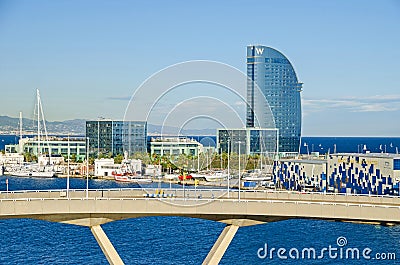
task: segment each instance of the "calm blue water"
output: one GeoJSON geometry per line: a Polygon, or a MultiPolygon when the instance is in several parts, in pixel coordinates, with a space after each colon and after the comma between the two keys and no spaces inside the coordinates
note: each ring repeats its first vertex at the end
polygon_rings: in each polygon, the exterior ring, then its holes
{"type": "Polygon", "coordinates": [[[5,146],[5,145],[10,144],[14,144],[18,143],[19,137],[16,135],[0,135],[0,150],[4,150],[5,146]]]}
{"type": "MultiPolygon", "coordinates": [[[[368,264],[400,264],[400,227],[389,227],[311,220],[298,219],[240,228],[220,264],[368,264]],[[389,261],[367,260],[362,258],[359,260],[329,259],[326,254],[324,259],[316,260],[283,260],[274,255],[272,259],[260,259],[256,252],[267,243],[269,248],[284,248],[288,251],[292,248],[300,249],[313,247],[318,251],[329,246],[338,247],[336,241],[339,236],[345,236],[348,242],[346,247],[357,248],[361,251],[367,247],[373,250],[371,256],[379,252],[394,253],[398,259],[389,261]]],[[[201,264],[225,225],[220,223],[197,219],[174,217],[147,217],[113,222],[103,225],[103,228],[126,264],[201,264]]],[[[108,264],[102,252],[88,228],[70,225],[25,219],[0,220],[0,264],[108,264]]],[[[366,144],[372,148],[382,144],[400,146],[399,138],[315,138],[306,139],[311,153],[311,145],[326,148],[336,143],[338,152],[357,152],[357,145],[366,144]]],[[[9,177],[9,190],[34,189],[57,189],[65,187],[66,179],[42,179],[9,177]]],[[[98,188],[137,187],[133,184],[126,184],[109,181],[90,180],[89,188],[98,188]]],[[[71,179],[71,188],[85,188],[86,182],[82,179],[71,179]]],[[[6,190],[5,177],[0,175],[0,190],[6,190]]]]}
{"type": "Polygon", "coordinates": [[[307,151],[307,145],[309,152],[320,152],[320,154],[326,154],[328,151],[333,154],[336,144],[336,152],[340,153],[353,152],[361,152],[365,144],[367,149],[373,153],[387,152],[390,153],[396,153],[397,150],[400,150],[400,137],[302,137],[301,153],[306,155],[307,151]]]}
{"type": "MultiPolygon", "coordinates": [[[[311,247],[320,250],[325,247],[337,247],[336,239],[341,236],[347,237],[348,247],[355,247],[361,249],[368,247],[375,252],[385,252],[396,253],[398,259],[394,261],[368,261],[374,264],[400,264],[400,227],[387,227],[323,221],[298,219],[240,228],[220,264],[292,264],[294,260],[281,260],[276,255],[271,259],[260,259],[257,255],[258,248],[263,248],[266,242],[270,248],[300,249],[311,247]]],[[[126,264],[200,264],[205,257],[225,225],[220,223],[198,219],[175,217],[147,217],[113,222],[103,225],[103,228],[126,264]]],[[[90,231],[89,228],[70,225],[25,219],[0,220],[0,264],[108,264],[90,231]]],[[[10,190],[29,189],[48,189],[65,188],[66,179],[46,179],[10,177],[0,176],[0,190],[5,190],[6,186],[5,181],[8,177],[10,190]]],[[[296,260],[296,264],[367,264],[367,260],[343,260],[326,258],[321,260],[296,260]]],[[[98,188],[138,187],[133,184],[125,184],[112,181],[90,180],[89,188],[98,188]]],[[[86,185],[85,179],[71,179],[71,188],[84,189],[86,185]]]]}
{"type": "MultiPolygon", "coordinates": [[[[300,150],[301,154],[307,154],[307,145],[308,147],[308,152],[320,152],[321,154],[325,154],[328,152],[333,153],[335,149],[335,143],[336,145],[336,152],[344,153],[349,152],[361,152],[365,144],[367,149],[372,152],[381,152],[396,153],[396,146],[398,151],[400,148],[400,137],[302,137],[302,142],[300,150]]],[[[205,146],[216,146],[216,136],[188,136],[200,142],[205,146]]]]}
{"type": "MultiPolygon", "coordinates": [[[[396,153],[396,148],[400,150],[400,137],[302,137],[302,143],[300,148],[301,154],[307,154],[307,145],[308,147],[308,152],[320,152],[322,155],[328,152],[333,153],[335,149],[335,143],[336,145],[336,152],[361,152],[365,144],[370,152],[384,152],[386,147],[386,152],[391,153],[396,153]]],[[[14,135],[0,135],[0,150],[3,150],[5,145],[18,143],[19,136],[14,135]]],[[[216,138],[215,136],[188,136],[200,142],[205,146],[215,146],[216,138]]]]}

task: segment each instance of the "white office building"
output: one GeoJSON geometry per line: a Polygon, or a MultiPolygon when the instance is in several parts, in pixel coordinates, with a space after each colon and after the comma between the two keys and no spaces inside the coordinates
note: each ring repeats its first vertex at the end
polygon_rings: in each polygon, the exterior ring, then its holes
{"type": "Polygon", "coordinates": [[[204,148],[202,144],[193,139],[189,138],[185,138],[173,137],[170,138],[166,137],[161,137],[157,138],[151,138],[150,145],[150,152],[152,156],[154,154],[164,156],[178,156],[182,154],[196,156],[199,154],[204,152],[204,148]]]}

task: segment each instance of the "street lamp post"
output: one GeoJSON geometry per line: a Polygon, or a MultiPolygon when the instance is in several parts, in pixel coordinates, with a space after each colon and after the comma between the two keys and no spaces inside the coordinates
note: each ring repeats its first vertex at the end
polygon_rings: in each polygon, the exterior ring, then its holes
{"type": "Polygon", "coordinates": [[[88,200],[88,195],[89,191],[88,193],[89,183],[89,137],[87,137],[87,152],[86,156],[87,154],[86,169],[86,197],[88,200]]]}
{"type": "MultiPolygon", "coordinates": [[[[183,190],[183,194],[184,200],[186,200],[185,185],[186,173],[184,172],[182,174],[183,190]]],[[[182,169],[184,170],[184,168],[182,169]]]]}
{"type": "Polygon", "coordinates": [[[227,147],[228,153],[228,157],[227,155],[228,160],[227,165],[228,175],[227,186],[228,198],[230,198],[230,139],[229,137],[227,141],[228,145],[228,149],[227,147]]]}
{"type": "Polygon", "coordinates": [[[238,192],[239,190],[238,196],[238,200],[240,201],[241,184],[241,151],[240,149],[241,141],[238,141],[239,147],[238,146],[239,160],[239,164],[238,169],[239,167],[238,182],[238,192]]]}
{"type": "Polygon", "coordinates": [[[68,158],[67,163],[67,198],[69,198],[69,194],[70,178],[70,137],[68,133],[68,145],[67,160],[68,158]]]}

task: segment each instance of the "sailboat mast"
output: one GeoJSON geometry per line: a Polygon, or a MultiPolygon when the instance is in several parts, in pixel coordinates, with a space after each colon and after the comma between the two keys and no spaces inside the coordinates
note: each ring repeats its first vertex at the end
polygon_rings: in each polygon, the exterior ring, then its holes
{"type": "Polygon", "coordinates": [[[260,135],[261,133],[260,138],[260,170],[261,172],[259,173],[262,173],[263,169],[263,144],[264,142],[262,136],[262,131],[260,131],[260,135]]]}
{"type": "Polygon", "coordinates": [[[40,98],[39,89],[37,89],[37,117],[38,115],[37,124],[37,132],[38,142],[37,146],[38,146],[37,154],[38,160],[41,152],[40,151],[40,104],[39,106],[40,102],[40,98]]]}
{"type": "Polygon", "coordinates": [[[20,129],[20,133],[19,134],[21,140],[22,138],[22,112],[20,112],[19,115],[20,128],[18,129],[20,129]]]}
{"type": "MultiPolygon", "coordinates": [[[[51,147],[50,149],[48,134],[46,124],[45,117],[44,115],[42,103],[40,97],[39,98],[38,104],[40,107],[40,111],[43,124],[43,127],[45,135],[45,143],[43,144],[47,144],[49,160],[49,166],[51,163],[51,147]]],[[[40,120],[39,121],[40,123],[40,120]]]]}
{"type": "Polygon", "coordinates": [[[200,150],[199,145],[198,143],[197,156],[197,173],[201,172],[200,171],[200,150]]]}
{"type": "Polygon", "coordinates": [[[22,141],[22,136],[23,138],[22,131],[22,113],[20,110],[19,117],[19,123],[20,127],[19,130],[20,128],[19,135],[19,153],[21,154],[23,153],[22,146],[23,148],[22,141]]]}
{"type": "Polygon", "coordinates": [[[67,169],[68,167],[67,172],[67,196],[69,199],[69,194],[70,178],[70,136],[68,132],[68,137],[67,142],[68,140],[67,146],[68,144],[67,157],[67,169]]]}

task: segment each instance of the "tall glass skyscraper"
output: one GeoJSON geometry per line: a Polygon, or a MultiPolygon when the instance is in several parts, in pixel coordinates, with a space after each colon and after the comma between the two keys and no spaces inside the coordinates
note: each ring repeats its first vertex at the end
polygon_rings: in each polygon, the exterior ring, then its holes
{"type": "Polygon", "coordinates": [[[300,143],[301,133],[301,103],[300,94],[302,87],[302,83],[299,83],[293,67],[287,58],[280,52],[272,48],[260,45],[251,45],[247,47],[247,74],[248,78],[247,91],[247,98],[248,102],[247,111],[247,127],[267,127],[271,122],[266,120],[265,113],[272,113],[276,128],[279,129],[279,152],[298,152],[300,143]],[[260,103],[263,96],[264,96],[269,105],[260,103]]]}

